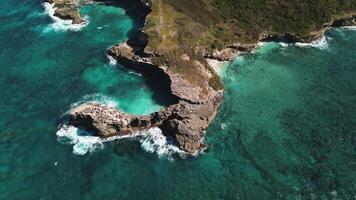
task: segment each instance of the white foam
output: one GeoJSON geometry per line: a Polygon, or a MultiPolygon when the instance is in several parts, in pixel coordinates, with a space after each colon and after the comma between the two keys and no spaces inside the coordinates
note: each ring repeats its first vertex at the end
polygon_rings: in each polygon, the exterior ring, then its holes
{"type": "Polygon", "coordinates": [[[289,46],[290,46],[290,44],[282,42],[277,43],[282,47],[285,48],[289,46]]]}
{"type": "Polygon", "coordinates": [[[257,43],[257,48],[260,47],[264,46],[266,43],[269,43],[267,42],[261,42],[261,41],[257,43]]]}
{"type": "Polygon", "coordinates": [[[70,108],[72,108],[76,107],[81,104],[91,102],[95,103],[99,103],[105,105],[109,107],[118,107],[118,105],[116,101],[112,98],[108,96],[98,93],[94,93],[96,94],[86,95],[76,102],[71,104],[70,108]]]}
{"type": "Polygon", "coordinates": [[[117,65],[117,60],[111,56],[107,54],[108,55],[106,55],[109,60],[109,64],[110,66],[114,66],[117,65]]]}
{"type": "Polygon", "coordinates": [[[89,23],[88,16],[84,17],[84,22],[80,24],[72,24],[72,20],[65,20],[61,19],[58,17],[54,16],[55,10],[57,9],[53,6],[56,4],[51,4],[47,2],[46,1],[43,5],[45,9],[45,13],[49,15],[53,21],[53,23],[47,27],[44,31],[47,32],[51,30],[60,31],[68,31],[66,30],[73,31],[79,31],[84,27],[88,25],[89,23]]]}
{"type": "Polygon", "coordinates": [[[162,157],[173,158],[171,157],[178,154],[182,157],[185,157],[187,153],[181,150],[171,142],[163,135],[161,129],[157,128],[151,128],[143,134],[142,138],[139,140],[141,144],[141,147],[147,152],[152,153],[156,153],[161,159],[162,157]]]}
{"type": "Polygon", "coordinates": [[[356,30],[356,26],[345,26],[341,27],[341,29],[352,30],[356,30]]]}
{"type": "Polygon", "coordinates": [[[322,49],[327,49],[328,47],[328,42],[332,39],[328,37],[324,35],[325,36],[323,36],[317,40],[314,41],[310,43],[303,43],[299,42],[295,43],[295,46],[302,47],[312,47],[322,49]]]}
{"type": "Polygon", "coordinates": [[[68,126],[64,125],[58,130],[56,134],[59,141],[66,144],[72,144],[73,146],[73,153],[77,155],[84,155],[89,152],[93,152],[99,149],[103,149],[104,145],[99,137],[92,136],[88,133],[81,129],[79,129],[73,126],[68,126]]]}
{"type": "Polygon", "coordinates": [[[73,153],[76,155],[84,155],[104,148],[104,143],[117,140],[128,138],[135,139],[141,143],[141,147],[147,152],[151,153],[155,153],[161,158],[168,158],[169,160],[173,160],[173,156],[177,155],[183,158],[187,157],[187,153],[181,150],[171,142],[164,136],[159,128],[152,128],[146,131],[137,132],[133,134],[129,135],[121,136],[116,136],[104,139],[102,139],[96,136],[92,136],[92,134],[81,129],[79,129],[73,126],[63,125],[56,133],[58,139],[61,143],[73,145],[73,153]]]}
{"type": "Polygon", "coordinates": [[[220,125],[222,130],[223,128],[223,130],[227,128],[229,126],[225,123],[221,123],[220,125]]]}
{"type": "Polygon", "coordinates": [[[126,68],[120,65],[117,65],[117,60],[111,56],[107,54],[108,55],[106,55],[109,61],[109,66],[117,66],[122,68],[120,69],[123,69],[129,73],[130,74],[131,74],[142,77],[142,74],[134,70],[126,68]]]}
{"type": "Polygon", "coordinates": [[[127,72],[130,74],[131,74],[142,77],[142,74],[131,70],[127,72]]]}

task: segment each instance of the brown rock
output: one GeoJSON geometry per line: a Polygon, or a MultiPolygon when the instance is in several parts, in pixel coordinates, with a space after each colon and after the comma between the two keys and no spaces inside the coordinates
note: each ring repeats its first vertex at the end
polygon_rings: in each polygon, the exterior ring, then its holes
{"type": "Polygon", "coordinates": [[[108,53],[110,55],[116,59],[119,60],[126,59],[130,60],[132,59],[134,55],[134,51],[132,47],[131,47],[125,42],[126,43],[121,43],[117,44],[110,49],[108,53]]]}

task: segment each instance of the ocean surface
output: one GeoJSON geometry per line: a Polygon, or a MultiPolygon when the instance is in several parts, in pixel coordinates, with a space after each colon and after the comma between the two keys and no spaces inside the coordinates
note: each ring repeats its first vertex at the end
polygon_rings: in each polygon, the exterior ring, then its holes
{"type": "Polygon", "coordinates": [[[278,43],[263,44],[256,52],[242,56],[224,68],[222,77],[225,85],[225,98],[219,114],[207,131],[206,142],[209,147],[206,152],[194,158],[184,159],[174,159],[166,152],[175,149],[167,146],[158,130],[150,130],[149,137],[138,140],[120,139],[105,143],[89,136],[79,137],[73,128],[61,129],[62,118],[70,108],[83,102],[96,101],[135,114],[147,114],[170,104],[172,100],[155,84],[158,80],[150,80],[117,64],[106,56],[106,50],[116,43],[126,40],[128,32],[134,27],[133,21],[118,7],[107,5],[87,5],[80,10],[88,23],[73,27],[67,22],[51,17],[53,11],[50,5],[42,5],[41,1],[25,0],[4,0],[0,12],[0,182],[0,199],[144,199],[259,199],[356,199],[356,31],[352,29],[334,29],[329,31],[324,39],[312,44],[289,45],[278,43]],[[65,141],[59,136],[73,134],[65,141]]]}

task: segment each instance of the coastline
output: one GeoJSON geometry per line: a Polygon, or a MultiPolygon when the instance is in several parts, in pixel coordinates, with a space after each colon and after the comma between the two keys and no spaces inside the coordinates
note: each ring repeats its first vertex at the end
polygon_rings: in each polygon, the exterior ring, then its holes
{"type": "Polygon", "coordinates": [[[208,58],[206,58],[207,63],[210,65],[210,66],[215,72],[217,74],[221,77],[222,74],[224,69],[230,62],[231,61],[221,61],[208,58]]]}
{"type": "MultiPolygon", "coordinates": [[[[97,133],[101,137],[107,138],[117,135],[126,135],[133,134],[140,130],[145,130],[155,127],[159,127],[166,136],[174,138],[177,146],[182,150],[192,155],[206,147],[204,143],[204,133],[210,122],[214,119],[218,112],[219,107],[223,99],[223,88],[216,87],[217,89],[210,85],[211,77],[221,74],[221,66],[234,59],[236,55],[252,52],[258,47],[258,43],[254,44],[232,45],[213,55],[203,55],[207,64],[205,69],[204,64],[198,60],[194,60],[189,56],[182,56],[183,60],[197,67],[199,72],[203,74],[202,78],[206,77],[209,81],[195,85],[168,70],[170,62],[155,61],[163,56],[158,52],[152,52],[147,46],[150,39],[148,35],[143,31],[130,38],[126,43],[118,44],[109,50],[108,55],[116,59],[118,63],[124,64],[124,66],[134,69],[140,72],[156,68],[159,69],[157,75],[162,76],[167,76],[170,81],[170,86],[172,95],[176,96],[179,102],[165,108],[160,111],[147,116],[134,116],[119,112],[120,118],[107,119],[111,117],[102,116],[95,111],[102,108],[102,112],[106,112],[108,108],[98,105],[85,104],[87,110],[83,110],[75,108],[70,112],[70,125],[81,127],[97,133]],[[123,119],[129,122],[118,126],[117,122],[123,119]],[[88,119],[95,119],[88,124],[88,119]],[[108,129],[112,134],[107,135],[108,129]]],[[[288,45],[289,43],[297,44],[296,39],[291,38],[288,34],[280,36],[266,34],[260,40],[261,42],[274,41],[286,41],[288,45]]],[[[137,6],[122,4],[125,10],[144,8],[143,12],[148,14],[151,6],[150,1],[144,1],[138,0],[134,2],[142,5],[137,6]]],[[[300,41],[309,41],[313,43],[312,39],[323,37],[326,31],[334,25],[345,25],[342,21],[338,20],[337,23],[331,22],[329,26],[321,30],[316,34],[311,34],[310,38],[304,38],[300,41]]],[[[348,19],[344,21],[355,23],[355,15],[348,19]]],[[[220,77],[212,79],[221,83],[220,77]]],[[[305,43],[300,43],[300,45],[305,45],[305,43]]]]}

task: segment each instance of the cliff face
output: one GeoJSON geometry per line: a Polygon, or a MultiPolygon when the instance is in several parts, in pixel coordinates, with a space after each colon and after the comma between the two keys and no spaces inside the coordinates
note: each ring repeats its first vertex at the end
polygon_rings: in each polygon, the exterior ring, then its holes
{"type": "MultiPolygon", "coordinates": [[[[122,0],[115,3],[125,9],[127,14],[132,16],[137,25],[143,29],[135,29],[129,35],[129,40],[124,43],[117,44],[107,52],[120,63],[127,67],[146,73],[153,73],[157,77],[163,77],[168,78],[172,95],[178,99],[176,103],[150,115],[142,116],[134,116],[99,104],[89,103],[74,108],[69,114],[69,124],[88,129],[95,132],[102,137],[130,134],[135,132],[153,127],[160,127],[165,135],[173,138],[180,149],[192,154],[200,150],[204,147],[203,139],[205,130],[217,114],[220,105],[223,99],[223,87],[220,78],[207,62],[206,58],[229,61],[240,51],[249,51],[255,47],[258,40],[251,43],[243,43],[238,33],[234,32],[235,28],[220,15],[216,13],[216,8],[212,6],[208,0],[122,0]]],[[[308,41],[319,37],[330,26],[354,25],[356,16],[352,14],[346,14],[342,17],[325,24],[322,29],[311,33],[307,36],[303,37],[285,32],[277,32],[271,29],[259,33],[259,40],[271,40],[308,41]]],[[[52,3],[56,3],[59,17],[73,19],[73,23],[80,22],[80,16],[74,0],[48,0],[52,3]]]]}

